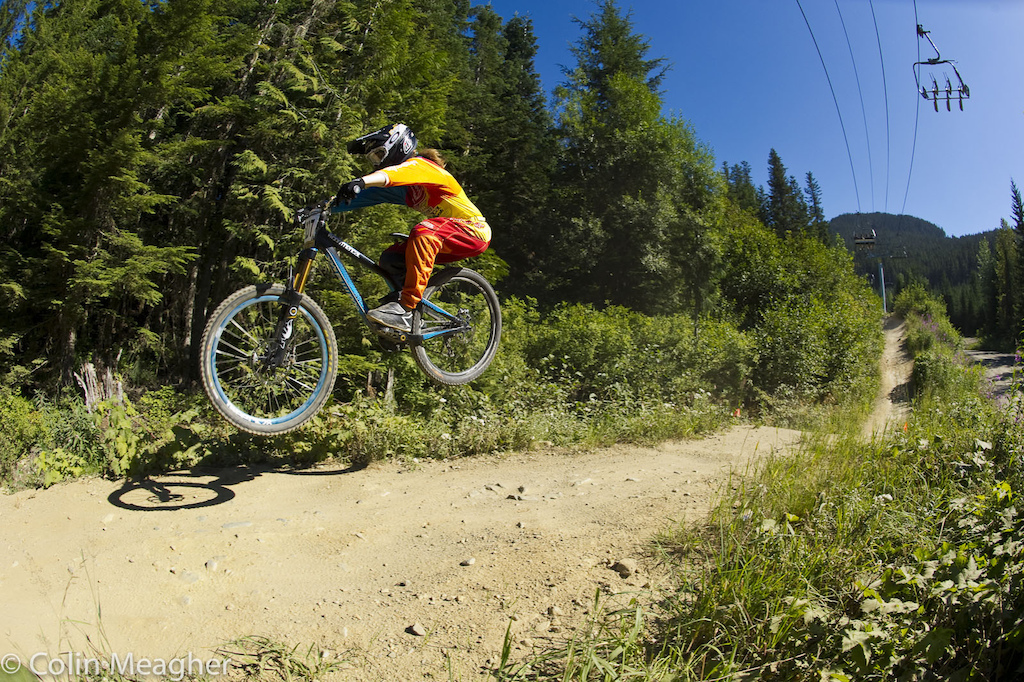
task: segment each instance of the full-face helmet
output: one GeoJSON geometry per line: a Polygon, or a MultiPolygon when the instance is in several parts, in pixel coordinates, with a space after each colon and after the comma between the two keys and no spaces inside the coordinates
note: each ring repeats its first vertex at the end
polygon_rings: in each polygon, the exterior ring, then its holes
{"type": "Polygon", "coordinates": [[[409,159],[415,154],[417,142],[415,134],[405,125],[400,123],[390,125],[362,136],[350,142],[347,148],[349,153],[366,155],[375,170],[399,164],[409,159]]]}

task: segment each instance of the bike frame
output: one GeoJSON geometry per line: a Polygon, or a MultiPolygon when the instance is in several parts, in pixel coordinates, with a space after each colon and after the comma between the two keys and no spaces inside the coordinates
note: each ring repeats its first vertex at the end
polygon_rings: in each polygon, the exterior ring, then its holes
{"type": "MultiPolygon", "coordinates": [[[[290,324],[299,314],[297,306],[309,280],[314,260],[321,250],[326,254],[332,267],[352,300],[363,322],[383,338],[402,343],[418,343],[441,336],[459,333],[467,330],[467,325],[456,316],[427,300],[422,300],[420,304],[448,321],[444,328],[421,334],[412,334],[379,327],[366,318],[366,314],[370,308],[359,291],[349,271],[337,252],[342,251],[356,262],[384,279],[391,292],[400,290],[389,274],[372,259],[328,230],[326,225],[330,202],[324,201],[309,209],[300,209],[296,217],[305,230],[305,240],[294,275],[289,274],[286,292],[281,296],[281,302],[286,305],[278,330],[283,348],[290,336],[290,324]]],[[[439,285],[450,279],[458,269],[450,268],[434,274],[430,279],[430,285],[439,285]]]]}

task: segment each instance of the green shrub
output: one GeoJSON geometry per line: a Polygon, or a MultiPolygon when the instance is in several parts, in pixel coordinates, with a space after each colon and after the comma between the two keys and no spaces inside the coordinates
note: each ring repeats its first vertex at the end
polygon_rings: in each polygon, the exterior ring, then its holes
{"type": "Polygon", "coordinates": [[[766,309],[753,333],[757,350],[757,361],[752,380],[762,397],[762,404],[771,404],[789,395],[801,402],[862,402],[873,396],[877,373],[873,360],[879,357],[882,347],[882,339],[877,315],[865,308],[864,301],[849,295],[836,294],[825,299],[814,296],[794,296],[766,309]]]}
{"type": "Polygon", "coordinates": [[[825,363],[826,339],[823,321],[825,308],[822,302],[816,298],[794,297],[780,302],[763,312],[755,333],[758,358],[753,379],[758,388],[765,393],[772,394],[783,388],[790,388],[813,400],[825,377],[825,363]]]}
{"type": "MultiPolygon", "coordinates": [[[[509,377],[523,383],[511,390],[531,392],[533,386],[557,387],[557,401],[584,404],[599,400],[620,403],[646,400],[687,404],[692,393],[699,390],[708,390],[725,403],[737,403],[742,399],[753,357],[750,341],[732,325],[711,320],[702,320],[696,330],[693,320],[686,316],[649,317],[618,307],[599,310],[583,305],[563,306],[541,319],[538,313],[527,311],[523,302],[513,301],[508,305],[507,330],[499,356],[504,356],[504,368],[517,367],[517,373],[509,377]]],[[[503,396],[510,385],[506,384],[497,392],[503,396]]]]}
{"type": "Polygon", "coordinates": [[[896,296],[894,300],[894,311],[896,315],[906,318],[912,313],[923,318],[942,319],[948,317],[944,302],[928,293],[924,285],[919,282],[915,282],[903,288],[896,296]]]}
{"type": "Polygon", "coordinates": [[[32,448],[47,432],[45,416],[28,400],[16,394],[7,386],[0,386],[0,413],[3,417],[0,421],[0,480],[11,480],[20,461],[27,458],[32,448]]]}
{"type": "MultiPolygon", "coordinates": [[[[360,464],[388,457],[451,457],[522,448],[540,440],[563,446],[589,446],[624,441],[640,443],[690,436],[715,428],[754,397],[777,408],[790,398],[833,403],[864,391],[872,368],[870,346],[878,337],[858,298],[835,296],[827,303],[811,298],[804,307],[772,309],[760,334],[744,332],[728,321],[679,315],[650,317],[617,306],[601,310],[585,305],[567,305],[543,314],[531,300],[511,299],[503,303],[503,339],[496,358],[485,376],[468,387],[436,388],[424,377],[407,353],[385,353],[354,332],[343,343],[359,353],[345,358],[332,402],[306,428],[280,437],[258,438],[233,431],[216,415],[202,393],[181,393],[170,386],[148,391],[131,391],[132,401],[99,405],[89,414],[80,399],[64,398],[44,408],[58,413],[50,432],[23,436],[44,454],[36,462],[46,483],[89,471],[113,477],[142,474],[198,464],[223,465],[279,461],[301,466],[333,458],[360,464]],[[394,402],[385,401],[381,384],[390,371],[394,402]],[[378,395],[367,397],[367,385],[376,387],[378,395]]],[[[338,325],[348,335],[350,324],[338,325]]]]}
{"type": "Polygon", "coordinates": [[[962,339],[948,318],[944,302],[931,296],[920,283],[916,283],[905,288],[897,295],[894,306],[896,313],[904,319],[907,325],[906,338],[906,348],[913,355],[930,350],[938,344],[952,350],[958,350],[962,344],[962,339]]]}
{"type": "Polygon", "coordinates": [[[982,377],[980,369],[976,365],[968,364],[962,357],[955,355],[947,349],[933,348],[928,350],[919,351],[915,358],[911,379],[911,386],[914,397],[919,399],[928,396],[954,394],[979,388],[982,377]]]}
{"type": "Polygon", "coordinates": [[[937,345],[947,347],[951,350],[959,348],[962,344],[961,337],[944,314],[937,317],[923,316],[916,313],[908,313],[905,319],[907,324],[906,339],[906,349],[913,355],[935,348],[937,345]]]}
{"type": "Polygon", "coordinates": [[[33,402],[15,394],[8,388],[0,388],[0,410],[5,416],[0,422],[0,479],[18,486],[49,485],[58,481],[102,470],[100,436],[95,421],[88,413],[82,399],[65,392],[52,401],[40,398],[33,402]]]}

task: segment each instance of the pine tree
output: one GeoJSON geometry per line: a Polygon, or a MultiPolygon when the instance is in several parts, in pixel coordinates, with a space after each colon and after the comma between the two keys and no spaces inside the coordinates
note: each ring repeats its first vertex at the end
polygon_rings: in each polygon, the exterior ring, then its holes
{"type": "MultiPolygon", "coordinates": [[[[448,64],[454,12],[466,10],[469,2],[415,2],[312,4],[294,0],[175,0],[144,4],[133,0],[69,0],[58,5],[36,5],[31,22],[0,72],[0,205],[0,306],[15,311],[0,333],[0,349],[15,349],[22,364],[44,357],[67,379],[82,355],[100,353],[110,361],[125,349],[130,360],[144,354],[178,376],[192,371],[207,313],[228,291],[248,281],[281,278],[285,262],[299,246],[289,218],[291,208],[329,195],[361,166],[344,151],[345,140],[384,120],[404,120],[437,139],[454,84],[436,76],[448,64]]],[[[376,231],[381,242],[389,230],[380,213],[350,220],[341,229],[376,231]]]]}
{"type": "MultiPolygon", "coordinates": [[[[217,36],[211,46],[230,70],[225,79],[216,74],[210,82],[203,105],[171,117],[179,124],[168,130],[165,145],[175,161],[173,182],[183,200],[167,218],[178,225],[178,233],[197,245],[200,259],[189,272],[183,313],[189,319],[183,345],[191,350],[180,366],[194,372],[201,335],[209,311],[229,292],[245,282],[283,278],[286,259],[294,256],[299,246],[290,218],[291,209],[332,195],[341,181],[366,172],[363,161],[344,152],[347,140],[390,121],[406,121],[427,141],[439,138],[454,83],[435,76],[451,62],[452,24],[465,3],[364,2],[322,5],[296,1],[254,0],[242,4],[216,0],[223,3],[212,15],[217,36]]],[[[383,247],[388,232],[407,229],[408,223],[398,212],[383,210],[348,216],[334,227],[370,253],[383,247]]],[[[337,322],[339,335],[359,339],[351,313],[337,322]]]]}
{"type": "Polygon", "coordinates": [[[995,259],[988,241],[983,239],[978,246],[976,274],[979,285],[980,300],[979,307],[979,314],[981,321],[981,332],[987,340],[993,340],[998,334],[997,323],[998,298],[995,259]]]}
{"type": "Polygon", "coordinates": [[[744,161],[730,167],[723,163],[723,174],[728,184],[728,197],[742,209],[749,211],[756,215],[760,209],[760,202],[757,190],[752,180],[752,169],[748,162],[744,161]]]}
{"type": "Polygon", "coordinates": [[[1015,328],[1011,330],[1015,340],[1021,340],[1024,335],[1024,202],[1014,181],[1011,181],[1011,212],[1013,220],[1012,227],[1014,231],[1017,257],[1014,308],[1016,321],[1015,328]]]}
{"type": "Polygon", "coordinates": [[[634,33],[631,11],[623,14],[615,0],[602,0],[597,10],[588,20],[574,19],[582,31],[582,38],[570,49],[577,62],[575,70],[565,73],[576,86],[593,94],[597,108],[604,110],[615,106],[612,79],[624,77],[642,82],[650,94],[659,95],[658,89],[667,69],[664,58],[647,59],[651,43],[640,34],[634,33]]]}
{"type": "Polygon", "coordinates": [[[454,125],[465,133],[461,143],[455,144],[460,180],[494,227],[493,250],[507,262],[513,274],[502,286],[508,290],[527,291],[537,248],[538,234],[543,222],[554,163],[551,123],[539,77],[534,68],[536,45],[530,20],[516,17],[504,24],[488,5],[471,10],[471,37],[468,58],[469,74],[463,87],[465,97],[453,109],[454,125]]]}
{"type": "Polygon", "coordinates": [[[806,174],[806,183],[805,187],[807,215],[811,234],[824,243],[828,243],[828,223],[825,219],[821,201],[821,188],[811,171],[806,174]]]}
{"type": "Polygon", "coordinates": [[[4,274],[22,286],[17,323],[24,325],[18,348],[25,358],[48,358],[51,368],[69,382],[79,354],[91,351],[110,361],[122,344],[140,347],[151,341],[138,316],[139,308],[162,300],[161,277],[181,270],[189,258],[189,249],[147,243],[140,225],[145,216],[173,199],[150,186],[143,177],[152,160],[146,149],[144,117],[166,96],[148,70],[161,56],[152,49],[152,22],[157,13],[133,0],[81,0],[53,6],[37,5],[16,51],[5,58],[0,89],[0,110],[8,112],[0,136],[0,194],[17,200],[0,202],[0,223],[5,226],[4,274]]]}
{"type": "Polygon", "coordinates": [[[1018,260],[1016,234],[1007,221],[1001,220],[1001,227],[997,232],[993,251],[991,273],[994,298],[994,309],[993,340],[995,344],[1001,347],[1011,348],[1015,344],[1018,321],[1016,315],[1018,296],[1017,286],[1018,278],[1017,268],[1018,260]]]}
{"type": "Polygon", "coordinates": [[[799,234],[805,232],[808,226],[808,209],[798,184],[793,176],[787,176],[787,171],[774,147],[769,153],[768,168],[769,172],[767,202],[763,208],[762,221],[779,235],[783,237],[789,234],[799,234]]]}
{"type": "Polygon", "coordinates": [[[555,220],[549,221],[543,261],[538,267],[546,273],[551,299],[620,304],[650,312],[680,311],[687,300],[697,309],[715,283],[708,266],[714,259],[715,241],[705,233],[716,221],[714,195],[722,183],[709,152],[700,144],[686,122],[661,116],[662,101],[657,89],[664,72],[663,60],[647,58],[648,42],[633,32],[630,17],[610,1],[602,3],[591,19],[578,22],[584,31],[573,50],[578,64],[565,71],[567,79],[556,91],[557,130],[561,157],[556,176],[555,220]]]}
{"type": "Polygon", "coordinates": [[[0,7],[0,70],[2,70],[5,56],[12,49],[16,47],[28,15],[28,0],[5,0],[0,7]]]}

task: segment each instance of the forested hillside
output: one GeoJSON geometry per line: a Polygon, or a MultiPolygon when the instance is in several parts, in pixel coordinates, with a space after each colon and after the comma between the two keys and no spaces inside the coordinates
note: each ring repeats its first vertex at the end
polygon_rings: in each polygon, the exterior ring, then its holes
{"type": "Polygon", "coordinates": [[[830,221],[829,230],[840,237],[854,256],[855,269],[879,292],[880,263],[884,272],[889,308],[897,294],[910,285],[920,283],[945,302],[950,320],[964,335],[983,335],[990,346],[1012,349],[1020,335],[1021,301],[1021,242],[1024,238],[1024,225],[1020,194],[1015,184],[1011,182],[1009,207],[1013,218],[1013,226],[1004,220],[1000,228],[978,234],[949,238],[942,229],[931,223],[911,216],[880,213],[839,215],[830,221]],[[871,245],[855,243],[856,238],[874,235],[871,245]]]}
{"type": "Polygon", "coordinates": [[[914,282],[926,283],[931,292],[945,300],[952,322],[967,335],[975,335],[985,322],[981,316],[978,259],[980,244],[985,240],[990,248],[995,243],[995,231],[961,237],[948,237],[942,229],[930,222],[910,216],[879,213],[864,214],[842,214],[830,220],[830,230],[841,237],[854,255],[856,272],[870,278],[877,290],[880,259],[884,270],[890,308],[894,297],[903,288],[914,282]],[[856,246],[855,237],[875,234],[874,244],[870,247],[856,246]]]}
{"type": "MultiPolygon", "coordinates": [[[[747,162],[723,169],[686,119],[664,115],[659,87],[666,64],[614,0],[605,0],[584,20],[564,79],[548,102],[534,68],[535,40],[529,18],[501,18],[489,7],[437,0],[302,2],[295,0],[70,0],[60,3],[4,4],[0,98],[0,373],[11,412],[27,415],[15,423],[8,465],[41,450],[72,471],[104,449],[91,424],[120,446],[118,460],[102,465],[117,474],[138,460],[147,442],[197,444],[203,407],[195,392],[196,353],[208,314],[228,293],[247,283],[282,280],[302,238],[290,220],[296,208],[333,195],[340,183],[366,172],[365,162],[346,153],[346,141],[393,120],[410,124],[424,146],[439,147],[494,229],[493,248],[473,265],[495,282],[509,319],[499,359],[484,380],[447,404],[462,417],[484,408],[520,409],[522,418],[555,405],[574,422],[651,406],[685,406],[704,394],[729,410],[868,400],[879,340],[878,305],[846,251],[829,242],[823,210],[826,193],[808,172],[802,188],[770,149],[768,188],[752,187],[747,162]],[[125,386],[126,414],[55,419],[46,410],[81,410],[77,386],[89,363],[125,386]],[[141,440],[130,428],[146,421],[155,425],[141,440]]],[[[336,325],[342,357],[336,403],[375,393],[374,378],[382,369],[397,373],[397,410],[411,419],[433,414],[439,397],[403,356],[380,352],[341,293],[322,275],[311,289],[336,325]]],[[[391,205],[348,214],[330,225],[345,239],[374,255],[417,218],[391,205]]],[[[322,446],[338,454],[360,437],[332,421],[322,427],[343,445],[322,446]]],[[[358,285],[373,297],[376,283],[360,278],[358,285]]]]}

